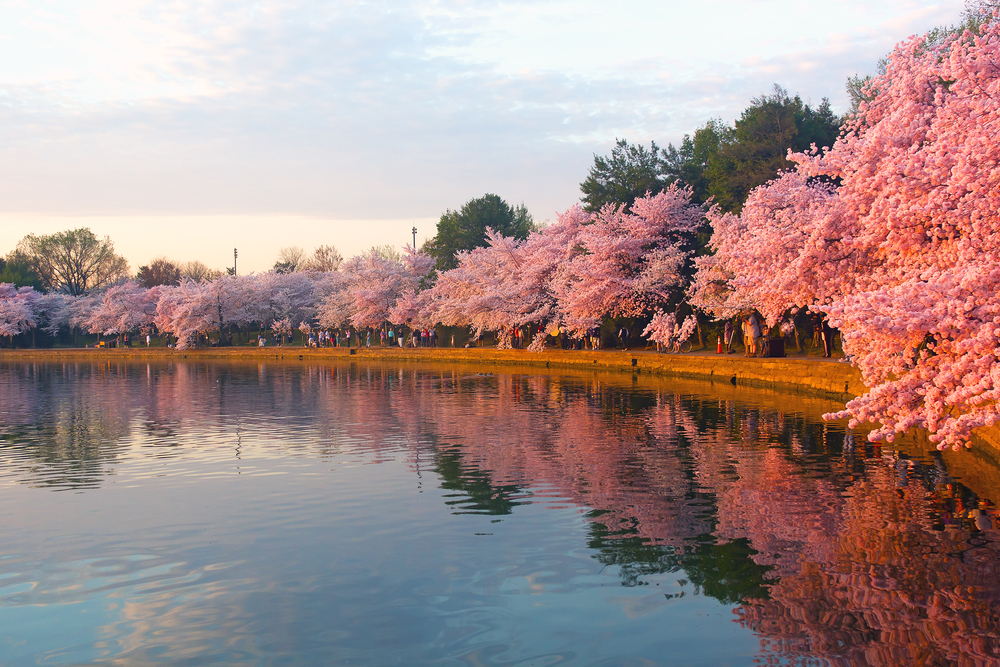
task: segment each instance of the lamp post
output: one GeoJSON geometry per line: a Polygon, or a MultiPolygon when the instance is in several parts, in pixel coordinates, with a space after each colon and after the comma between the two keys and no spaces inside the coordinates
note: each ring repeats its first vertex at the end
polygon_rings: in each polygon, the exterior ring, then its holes
{"type": "Polygon", "coordinates": [[[415,226],[412,228],[413,240],[413,246],[415,252],[416,250],[416,239],[417,229],[415,226]]]}

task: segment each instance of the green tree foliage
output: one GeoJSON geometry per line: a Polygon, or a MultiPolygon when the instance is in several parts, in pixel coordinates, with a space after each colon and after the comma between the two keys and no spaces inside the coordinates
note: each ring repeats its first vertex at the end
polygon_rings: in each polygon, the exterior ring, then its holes
{"type": "Polygon", "coordinates": [[[179,285],[182,275],[180,268],[176,264],[165,258],[156,258],[148,265],[140,266],[136,277],[138,282],[144,287],[149,288],[160,285],[179,285]]]}
{"type": "Polygon", "coordinates": [[[733,130],[720,119],[712,119],[703,127],[695,131],[694,136],[685,135],[679,149],[670,144],[664,151],[665,175],[667,184],[677,181],[692,188],[692,203],[704,204],[710,197],[709,190],[710,183],[705,173],[709,164],[718,153],[723,143],[731,141],[733,130]]]}
{"type": "Polygon", "coordinates": [[[486,229],[490,228],[502,235],[525,239],[534,227],[532,218],[523,204],[514,209],[496,194],[487,194],[464,204],[458,211],[447,210],[441,217],[438,223],[436,235],[423,246],[422,250],[436,259],[435,267],[439,272],[457,267],[456,252],[486,246],[486,229]]]}
{"type": "Polygon", "coordinates": [[[609,157],[594,155],[594,163],[587,178],[581,185],[582,200],[585,210],[595,213],[607,204],[631,206],[636,199],[649,193],[655,194],[663,190],[667,185],[666,163],[656,143],[652,141],[648,151],[644,146],[630,144],[624,139],[618,139],[609,157]]]}
{"type": "Polygon", "coordinates": [[[20,241],[15,252],[15,259],[23,262],[38,275],[45,290],[64,290],[74,296],[111,284],[128,275],[128,261],[114,252],[114,245],[110,238],[99,239],[88,227],[46,235],[27,235],[20,241]]]}
{"type": "Polygon", "coordinates": [[[832,146],[839,133],[840,119],[832,113],[829,102],[826,98],[817,109],[813,109],[797,96],[793,97],[777,84],[770,94],[755,98],[737,121],[731,132],[726,133],[716,154],[711,157],[704,173],[708,181],[708,192],[723,210],[738,213],[751,190],[776,177],[779,171],[789,169],[793,166],[786,158],[788,150],[807,151],[813,143],[820,148],[832,146]]]}
{"type": "Polygon", "coordinates": [[[21,258],[20,259],[15,251],[8,259],[0,259],[0,283],[11,283],[17,287],[31,287],[40,292],[43,288],[42,281],[38,275],[31,269],[30,265],[21,258]]]}
{"type": "MultiPolygon", "coordinates": [[[[874,78],[870,75],[861,76],[856,75],[847,79],[846,88],[851,103],[850,116],[857,113],[862,102],[868,102],[875,98],[876,93],[868,88],[874,78]]],[[[877,67],[879,75],[885,75],[888,62],[887,58],[881,58],[878,63],[877,67]]]]}
{"type": "Polygon", "coordinates": [[[662,150],[652,141],[649,148],[618,139],[610,157],[596,156],[588,177],[581,185],[583,206],[587,211],[595,211],[607,204],[631,206],[635,199],[649,193],[656,194],[676,181],[692,188],[692,202],[702,204],[711,199],[727,211],[738,212],[749,191],[774,178],[780,170],[792,168],[786,157],[788,150],[805,151],[814,143],[820,148],[831,146],[838,136],[841,119],[833,114],[827,98],[814,109],[776,84],[771,93],[754,99],[733,126],[729,126],[720,119],[712,119],[692,135],[685,135],[679,147],[672,144],[662,150]]]}

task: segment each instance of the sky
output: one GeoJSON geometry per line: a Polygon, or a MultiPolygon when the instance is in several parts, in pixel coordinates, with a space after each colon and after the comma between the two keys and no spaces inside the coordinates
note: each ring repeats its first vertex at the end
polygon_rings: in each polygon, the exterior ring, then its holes
{"type": "Polygon", "coordinates": [[[335,245],[346,258],[375,245],[411,243],[415,225],[419,244],[432,237],[440,214],[490,192],[527,207],[536,220],[551,220],[577,202],[595,154],[607,155],[618,137],[636,143],[675,144],[714,117],[731,124],[753,99],[778,84],[815,106],[827,96],[838,114],[849,107],[843,84],[850,75],[874,73],[877,61],[908,36],[960,21],[962,0],[842,0],[836,3],[801,0],[651,1],[546,0],[272,1],[192,0],[0,0],[0,256],[12,250],[23,236],[84,227],[111,238],[134,269],[157,257],[203,262],[213,269],[232,265],[234,248],[239,248],[238,273],[269,270],[281,247],[335,245]]]}

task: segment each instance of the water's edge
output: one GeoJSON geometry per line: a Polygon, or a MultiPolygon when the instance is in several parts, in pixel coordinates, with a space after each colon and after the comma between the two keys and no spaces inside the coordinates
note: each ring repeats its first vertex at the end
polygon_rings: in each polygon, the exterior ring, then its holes
{"type": "Polygon", "coordinates": [[[488,348],[300,348],[296,347],[268,348],[235,347],[176,350],[163,348],[93,349],[24,349],[0,351],[0,360],[29,360],[48,361],[86,359],[133,360],[253,360],[312,361],[350,357],[354,360],[397,362],[469,363],[502,367],[569,368],[701,378],[747,386],[784,388],[795,393],[807,393],[846,401],[865,392],[859,370],[848,364],[813,357],[756,358],[700,352],[678,355],[639,350],[553,351],[534,352],[488,348]]]}
{"type": "MultiPolygon", "coordinates": [[[[85,360],[129,361],[230,360],[304,362],[331,360],[374,361],[396,363],[439,363],[488,366],[496,370],[524,368],[586,370],[699,379],[739,386],[772,388],[791,393],[823,397],[845,402],[866,392],[859,369],[849,364],[836,360],[799,356],[780,358],[750,358],[701,352],[686,354],[662,354],[641,350],[622,350],[576,351],[548,350],[537,352],[488,348],[304,348],[294,347],[266,348],[234,347],[178,350],[164,348],[92,349],[32,349],[0,350],[0,361],[33,360],[43,362],[85,360]]],[[[985,448],[988,458],[1000,457],[1000,426],[977,430],[971,444],[973,448],[985,448]]]]}

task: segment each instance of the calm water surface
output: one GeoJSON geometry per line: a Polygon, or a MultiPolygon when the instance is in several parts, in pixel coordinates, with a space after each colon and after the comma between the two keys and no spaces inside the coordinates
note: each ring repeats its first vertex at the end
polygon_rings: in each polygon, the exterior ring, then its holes
{"type": "Polygon", "coordinates": [[[900,665],[997,664],[1000,597],[997,538],[992,512],[1000,469],[976,453],[936,455],[914,441],[895,451],[846,442],[843,427],[819,419],[834,403],[767,392],[609,375],[478,374],[474,369],[346,365],[5,363],[0,375],[0,664],[465,665],[900,665]]]}

